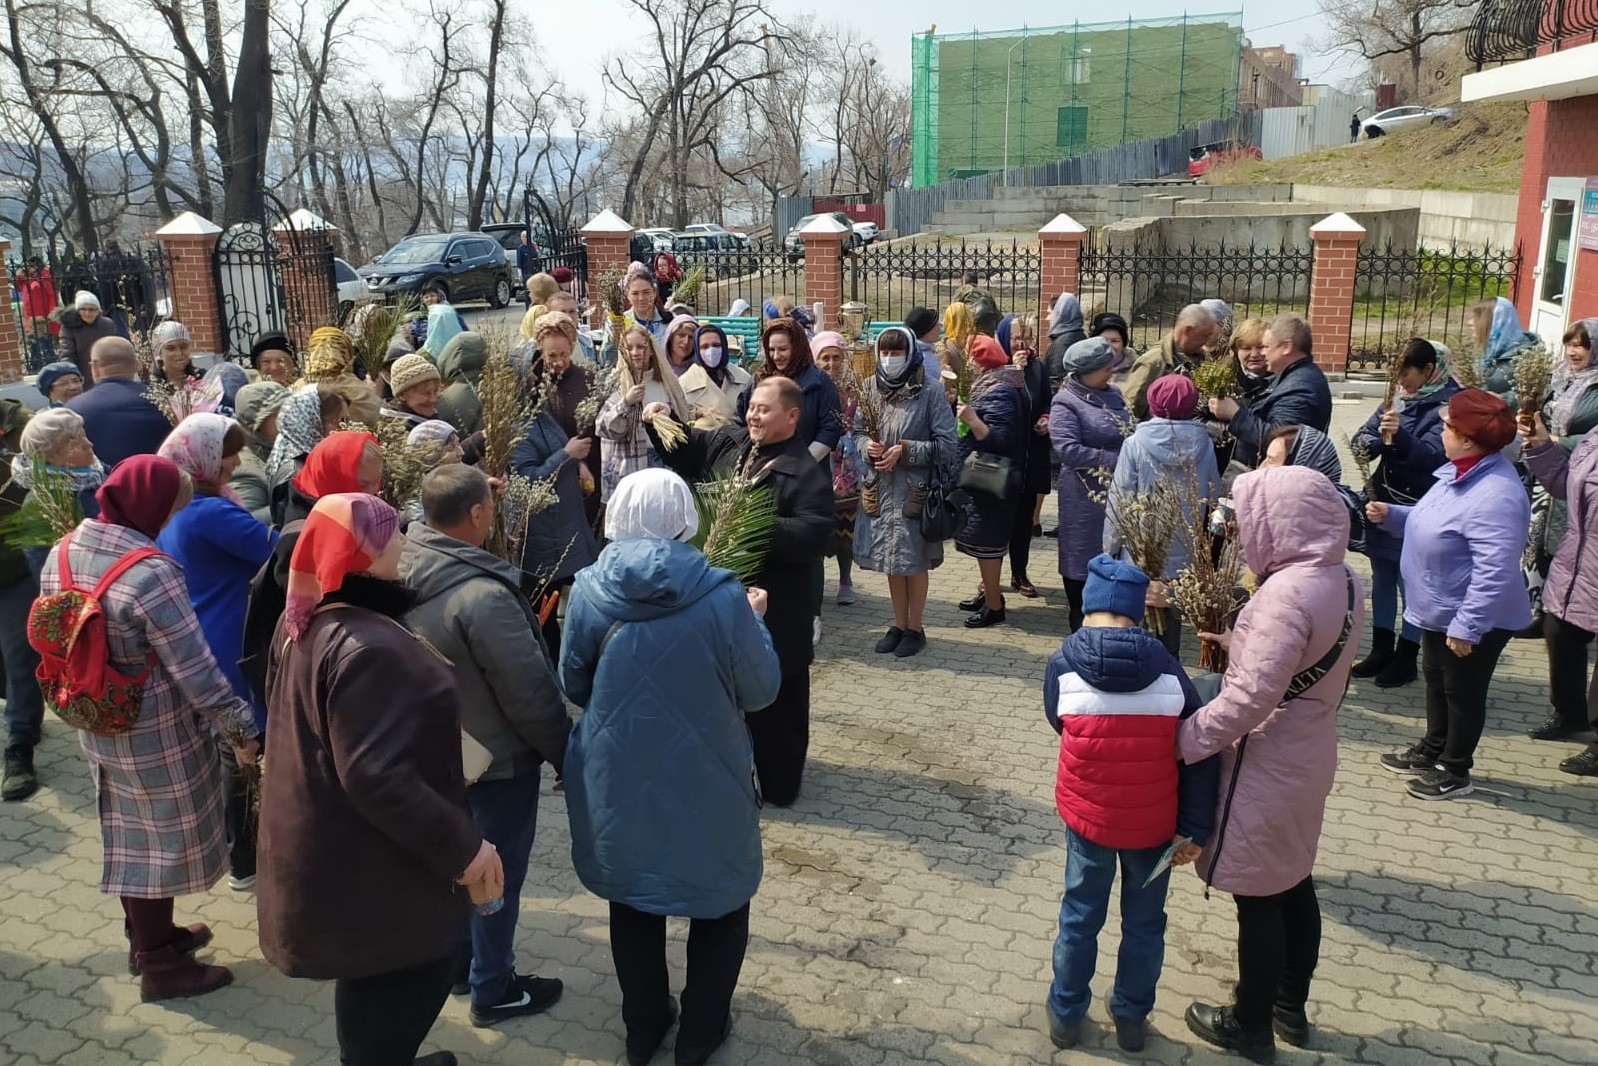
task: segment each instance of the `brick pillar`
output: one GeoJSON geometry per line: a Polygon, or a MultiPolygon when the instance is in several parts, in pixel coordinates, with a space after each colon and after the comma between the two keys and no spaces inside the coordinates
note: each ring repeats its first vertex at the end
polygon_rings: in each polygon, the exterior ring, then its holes
{"type": "Polygon", "coordinates": [[[1062,213],[1038,231],[1041,255],[1039,337],[1046,336],[1046,324],[1055,298],[1064,292],[1079,296],[1079,271],[1081,252],[1087,231],[1068,214],[1062,213]]]}
{"type": "Polygon", "coordinates": [[[223,329],[220,297],[217,291],[214,254],[222,229],[194,212],[185,212],[156,232],[168,261],[170,316],[188,327],[195,351],[227,355],[227,342],[223,329]]]}
{"type": "Polygon", "coordinates": [[[1308,320],[1313,337],[1313,357],[1324,372],[1342,372],[1346,370],[1349,356],[1357,256],[1360,242],[1367,230],[1345,214],[1337,211],[1310,228],[1314,249],[1308,320]]]}
{"type": "Polygon", "coordinates": [[[804,246],[804,305],[809,306],[818,302],[822,305],[821,320],[816,323],[816,330],[833,330],[837,328],[842,300],[842,266],[843,242],[851,230],[827,214],[823,214],[799,232],[804,246]]]}
{"type": "MultiPolygon", "coordinates": [[[[587,280],[590,287],[589,298],[597,307],[604,304],[604,295],[593,288],[601,275],[607,272],[624,273],[630,263],[630,245],[635,231],[633,226],[608,208],[596,216],[579,232],[586,246],[587,280]]],[[[600,323],[589,323],[593,327],[599,329],[600,323]]]]}
{"type": "MultiPolygon", "coordinates": [[[[8,315],[4,324],[0,324],[0,385],[20,381],[24,375],[23,344],[16,315],[8,315]]],[[[11,243],[0,238],[0,291],[11,293],[12,282],[6,257],[11,243]]]]}
{"type": "Polygon", "coordinates": [[[338,229],[303,208],[294,212],[272,232],[278,243],[279,276],[282,288],[286,331],[298,350],[304,350],[311,334],[317,327],[338,325],[336,287],[331,275],[338,229]]]}

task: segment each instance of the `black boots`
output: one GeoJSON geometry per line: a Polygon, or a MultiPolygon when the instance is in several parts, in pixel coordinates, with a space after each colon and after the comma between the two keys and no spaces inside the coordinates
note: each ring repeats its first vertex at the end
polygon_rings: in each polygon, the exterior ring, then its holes
{"type": "Polygon", "coordinates": [[[1396,635],[1394,630],[1377,628],[1372,630],[1372,646],[1369,655],[1352,667],[1351,674],[1357,678],[1368,678],[1375,677],[1388,667],[1392,660],[1396,635]]]}
{"type": "Polygon", "coordinates": [[[1382,688],[1392,688],[1404,686],[1416,680],[1418,676],[1417,661],[1420,651],[1420,645],[1416,642],[1401,638],[1397,641],[1390,663],[1374,677],[1376,686],[1382,688]]]}
{"type": "Polygon", "coordinates": [[[14,745],[4,750],[3,783],[0,783],[0,798],[7,802],[20,801],[29,798],[37,791],[38,785],[33,762],[33,748],[21,745],[14,745]]]}
{"type": "Polygon", "coordinates": [[[1190,1030],[1206,1042],[1225,1050],[1235,1052],[1256,1063],[1274,1062],[1275,1044],[1271,1028],[1245,1029],[1238,1021],[1231,1006],[1216,1007],[1196,1002],[1188,1008],[1185,1018],[1190,1030]]]}

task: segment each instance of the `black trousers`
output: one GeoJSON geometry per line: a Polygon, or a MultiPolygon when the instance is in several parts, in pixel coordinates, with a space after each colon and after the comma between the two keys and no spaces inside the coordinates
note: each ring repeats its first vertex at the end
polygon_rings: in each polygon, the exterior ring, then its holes
{"type": "MultiPolygon", "coordinates": [[[[687,974],[681,997],[680,1027],[677,1039],[678,1052],[708,1048],[718,1041],[725,1025],[747,946],[750,908],[748,902],[735,911],[715,919],[691,919],[687,947],[687,974]]],[[[669,978],[666,957],[666,919],[613,901],[610,905],[610,937],[613,962],[622,994],[622,1014],[630,1043],[653,1044],[669,1023],[669,978]]]]}
{"type": "Polygon", "coordinates": [[[1239,976],[1234,992],[1236,1018],[1245,1029],[1270,1029],[1272,1007],[1301,1012],[1307,1000],[1318,958],[1321,939],[1321,916],[1312,878],[1307,877],[1292,888],[1271,896],[1234,896],[1239,922],[1238,942],[1239,976]]]}
{"type": "Polygon", "coordinates": [[[1598,670],[1594,671],[1589,682],[1587,646],[1594,641],[1594,634],[1559,618],[1550,612],[1544,615],[1544,636],[1548,654],[1551,702],[1555,713],[1565,725],[1579,727],[1586,723],[1598,730],[1598,670]]]}
{"type": "Polygon", "coordinates": [[[410,1066],[447,999],[452,983],[453,957],[449,956],[412,968],[361,978],[338,979],[335,983],[334,1002],[336,1029],[342,1066],[410,1066]]]}
{"type": "Polygon", "coordinates": [[[809,668],[783,679],[775,702],[765,709],[748,715],[746,719],[753,744],[755,766],[764,803],[781,807],[791,806],[799,794],[808,746],[810,689],[809,668]]]}
{"type": "Polygon", "coordinates": [[[1033,509],[1026,504],[1035,502],[1036,494],[1024,493],[1021,502],[1016,506],[1009,545],[1009,552],[1012,582],[1029,581],[1029,568],[1033,521],[1033,509]]]}
{"type": "Polygon", "coordinates": [[[1066,577],[1062,578],[1069,605],[1070,632],[1074,632],[1081,628],[1084,619],[1083,602],[1085,586],[1085,580],[1080,581],[1066,577]]]}
{"type": "Polygon", "coordinates": [[[1510,630],[1496,629],[1486,634],[1467,657],[1456,656],[1446,645],[1446,633],[1422,630],[1422,672],[1426,687],[1427,732],[1422,742],[1424,750],[1452,773],[1467,776],[1473,764],[1473,755],[1484,729],[1490,682],[1498,661],[1512,634],[1510,630]]]}

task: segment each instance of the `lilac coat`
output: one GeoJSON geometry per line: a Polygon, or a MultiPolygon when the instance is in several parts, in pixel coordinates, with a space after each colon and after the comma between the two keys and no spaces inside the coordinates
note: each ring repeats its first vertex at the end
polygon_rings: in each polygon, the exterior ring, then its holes
{"type": "Polygon", "coordinates": [[[1598,633],[1598,431],[1588,433],[1570,455],[1556,442],[1525,452],[1527,466],[1552,496],[1568,505],[1568,525],[1551,564],[1543,592],[1544,607],[1565,622],[1591,633],[1598,633]]]}
{"type": "Polygon", "coordinates": [[[1106,491],[1110,474],[1115,470],[1123,440],[1121,426],[1131,418],[1120,392],[1113,388],[1091,389],[1069,374],[1050,405],[1049,431],[1054,459],[1058,463],[1059,573],[1066,578],[1080,582],[1086,579],[1088,561],[1101,552],[1105,517],[1105,505],[1092,499],[1088,491],[1106,491]]]}
{"type": "Polygon", "coordinates": [[[1223,754],[1216,828],[1199,860],[1199,873],[1218,889],[1240,895],[1273,895],[1294,886],[1313,871],[1324,811],[1337,766],[1336,718],[1363,627],[1363,596],[1344,559],[1350,524],[1347,508],[1325,475],[1305,467],[1268,468],[1238,477],[1233,492],[1247,566],[1267,578],[1239,616],[1230,645],[1230,661],[1219,695],[1178,726],[1178,755],[1189,765],[1218,752],[1223,754]],[[1335,644],[1348,611],[1349,582],[1354,581],[1354,625],[1335,667],[1297,699],[1282,703],[1292,676],[1316,663],[1335,644]],[[1249,739],[1238,765],[1242,739],[1249,739]]]}
{"type": "Polygon", "coordinates": [[[1413,507],[1390,505],[1382,530],[1403,537],[1400,567],[1405,589],[1404,620],[1419,628],[1476,644],[1494,629],[1518,630],[1530,624],[1531,613],[1521,568],[1530,522],[1530,507],[1526,492],[1512,465],[1499,452],[1484,457],[1460,479],[1452,461],[1436,470],[1437,481],[1413,507]]]}

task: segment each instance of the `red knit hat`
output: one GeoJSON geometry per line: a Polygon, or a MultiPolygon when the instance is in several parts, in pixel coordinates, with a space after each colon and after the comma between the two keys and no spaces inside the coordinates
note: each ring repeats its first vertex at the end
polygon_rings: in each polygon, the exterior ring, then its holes
{"type": "Polygon", "coordinates": [[[979,334],[972,337],[968,344],[968,353],[974,362],[984,370],[996,368],[1007,364],[1009,359],[999,342],[994,338],[983,334],[979,334]]]}
{"type": "Polygon", "coordinates": [[[1515,439],[1517,432],[1515,416],[1504,400],[1495,394],[1476,388],[1469,388],[1456,393],[1449,402],[1449,419],[1456,432],[1489,453],[1499,451],[1515,439]]]}

